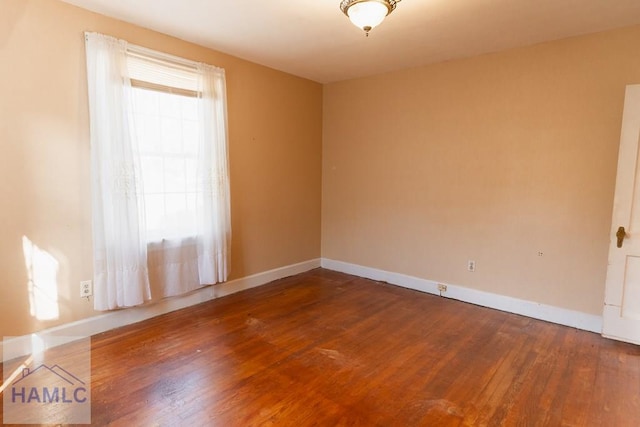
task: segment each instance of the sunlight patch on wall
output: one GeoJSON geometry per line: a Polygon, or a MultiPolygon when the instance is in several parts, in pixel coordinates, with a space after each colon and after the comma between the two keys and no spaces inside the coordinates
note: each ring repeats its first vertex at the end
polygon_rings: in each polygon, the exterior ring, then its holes
{"type": "Polygon", "coordinates": [[[31,317],[32,316],[39,320],[55,320],[59,318],[57,278],[59,263],[52,255],[41,249],[25,236],[23,236],[23,249],[26,267],[28,274],[28,285],[30,308],[31,317]]]}

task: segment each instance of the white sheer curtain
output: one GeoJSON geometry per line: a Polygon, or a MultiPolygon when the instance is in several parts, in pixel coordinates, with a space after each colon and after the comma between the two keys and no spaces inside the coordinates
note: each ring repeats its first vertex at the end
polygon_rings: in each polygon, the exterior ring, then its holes
{"type": "MultiPolygon", "coordinates": [[[[97,34],[86,34],[86,41],[91,123],[93,194],[95,308],[101,310],[140,304],[150,297],[150,284],[155,296],[173,296],[207,285],[227,280],[231,232],[230,215],[230,196],[228,174],[226,93],[225,73],[223,69],[189,61],[130,45],[125,42],[97,34]],[[198,126],[197,143],[198,149],[193,181],[195,196],[186,198],[188,207],[184,217],[194,218],[182,228],[168,222],[166,234],[158,234],[158,228],[145,234],[145,197],[160,197],[145,195],[143,191],[143,177],[158,176],[161,172],[148,170],[148,163],[143,163],[143,174],[138,166],[141,162],[139,146],[134,135],[138,135],[147,146],[157,140],[136,132],[132,93],[130,74],[132,79],[160,87],[179,88],[196,94],[198,126]],[[177,236],[175,229],[194,230],[177,236]]],[[[149,187],[156,187],[156,181],[147,183],[149,187]]]]}
{"type": "Polygon", "coordinates": [[[231,236],[230,197],[228,174],[226,92],[225,70],[204,64],[198,64],[198,91],[199,95],[198,112],[201,122],[205,125],[200,128],[199,142],[197,204],[197,219],[198,235],[197,239],[198,259],[198,269],[201,285],[225,281],[228,276],[228,262],[231,236]]]}
{"type": "Polygon", "coordinates": [[[140,190],[139,169],[132,129],[130,106],[130,82],[127,76],[126,55],[126,42],[97,34],[85,34],[90,122],[92,185],[92,218],[94,257],[94,306],[98,311],[137,305],[150,298],[150,291],[147,268],[147,246],[143,210],[139,197],[140,190]]]}

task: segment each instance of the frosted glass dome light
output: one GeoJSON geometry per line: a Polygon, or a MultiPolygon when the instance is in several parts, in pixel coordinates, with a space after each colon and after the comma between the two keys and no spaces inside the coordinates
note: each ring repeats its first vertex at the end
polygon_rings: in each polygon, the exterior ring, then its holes
{"type": "Polygon", "coordinates": [[[353,24],[364,30],[367,35],[371,29],[382,23],[385,17],[393,11],[400,0],[343,0],[340,4],[340,8],[350,19],[353,24]]]}

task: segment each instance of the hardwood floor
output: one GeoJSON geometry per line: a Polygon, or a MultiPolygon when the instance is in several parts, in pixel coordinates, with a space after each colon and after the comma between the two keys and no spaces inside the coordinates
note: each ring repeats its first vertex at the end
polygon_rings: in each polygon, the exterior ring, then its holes
{"type": "Polygon", "coordinates": [[[92,337],[92,417],[93,425],[321,426],[640,426],[640,347],[603,339],[598,335],[330,271],[319,269],[92,337]]]}

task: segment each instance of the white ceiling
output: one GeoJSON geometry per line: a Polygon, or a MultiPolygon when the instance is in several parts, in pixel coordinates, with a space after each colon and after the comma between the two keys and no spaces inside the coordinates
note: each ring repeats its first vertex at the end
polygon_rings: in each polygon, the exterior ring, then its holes
{"type": "Polygon", "coordinates": [[[62,0],[69,3],[283,71],[323,83],[337,81],[490,52],[619,27],[640,24],[640,0],[403,0],[379,27],[372,30],[368,38],[343,15],[339,8],[340,0],[62,0]]]}

